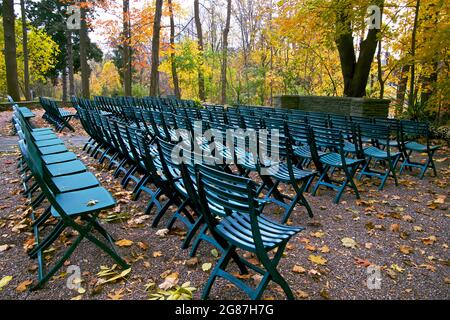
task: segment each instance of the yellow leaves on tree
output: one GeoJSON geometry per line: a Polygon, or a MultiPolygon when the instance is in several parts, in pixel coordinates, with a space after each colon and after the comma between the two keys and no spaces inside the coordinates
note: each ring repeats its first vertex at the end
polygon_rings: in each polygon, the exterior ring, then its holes
{"type": "MultiPolygon", "coordinates": [[[[29,25],[28,30],[29,69],[30,71],[30,84],[32,85],[40,81],[44,81],[47,73],[52,70],[57,63],[56,57],[60,50],[56,42],[53,41],[52,38],[43,31],[29,25]]],[[[20,45],[16,45],[17,55],[18,77],[22,88],[23,86],[24,71],[23,54],[23,47],[20,45]]],[[[5,93],[6,91],[6,71],[4,55],[0,53],[0,92],[5,93]]],[[[18,44],[22,43],[22,23],[18,20],[16,20],[16,43],[18,44]]],[[[0,48],[4,48],[4,36],[2,19],[0,16],[0,48]]]]}

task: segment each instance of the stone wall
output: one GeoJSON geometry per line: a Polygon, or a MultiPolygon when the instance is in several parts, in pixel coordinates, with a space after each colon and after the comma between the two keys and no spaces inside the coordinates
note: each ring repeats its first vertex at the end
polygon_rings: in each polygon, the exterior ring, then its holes
{"type": "Polygon", "coordinates": [[[345,115],[372,117],[388,117],[390,100],[360,98],[338,97],[310,96],[301,96],[291,95],[289,96],[279,96],[275,97],[275,107],[281,108],[296,109],[307,111],[318,112],[331,113],[345,115]]]}

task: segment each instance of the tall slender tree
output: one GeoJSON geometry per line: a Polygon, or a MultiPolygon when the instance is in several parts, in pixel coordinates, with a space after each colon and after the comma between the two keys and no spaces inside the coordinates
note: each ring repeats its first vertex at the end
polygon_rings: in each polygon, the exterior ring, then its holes
{"type": "Polygon", "coordinates": [[[174,88],[174,92],[175,96],[179,99],[181,98],[181,94],[179,85],[179,81],[176,63],[175,46],[175,25],[174,18],[173,5],[172,0],[168,0],[169,13],[170,17],[170,39],[171,51],[170,55],[171,63],[172,77],[174,88]]]}
{"type": "Polygon", "coordinates": [[[70,97],[75,95],[74,71],[73,54],[72,32],[70,30],[66,30],[66,34],[67,44],[66,42],[67,50],[67,54],[66,59],[68,78],[68,89],[70,97]]]}
{"type": "Polygon", "coordinates": [[[14,0],[3,0],[3,22],[4,32],[5,46],[4,50],[8,93],[15,101],[20,101],[20,96],[19,86],[16,55],[16,48],[15,25],[14,4],[14,0]]]}
{"type": "Polygon", "coordinates": [[[162,14],[163,0],[156,0],[154,22],[153,26],[152,47],[151,67],[150,88],[150,96],[157,96],[159,93],[159,62],[160,40],[161,20],[162,14]]]}
{"type": "Polygon", "coordinates": [[[64,68],[62,71],[62,100],[63,102],[67,102],[68,98],[68,86],[67,82],[68,82],[67,72],[67,68],[64,68]]]}
{"type": "Polygon", "coordinates": [[[24,65],[24,95],[26,100],[31,100],[30,86],[29,65],[28,41],[28,35],[26,17],[25,4],[25,0],[20,0],[21,9],[22,29],[23,36],[22,43],[23,47],[24,65]]]}
{"type": "Polygon", "coordinates": [[[203,70],[204,61],[203,58],[204,43],[203,38],[202,24],[200,18],[200,9],[199,0],[194,0],[194,18],[196,27],[198,42],[198,47],[200,59],[198,69],[198,79],[199,93],[199,97],[201,101],[205,101],[206,96],[205,95],[205,82],[203,70]]]}
{"type": "Polygon", "coordinates": [[[416,40],[418,24],[419,15],[420,7],[420,0],[416,0],[415,11],[414,22],[412,31],[411,44],[411,50],[412,62],[410,68],[410,83],[408,100],[408,104],[409,108],[413,108],[415,104],[416,99],[415,88],[415,76],[416,66],[415,62],[416,48],[416,40]]]}
{"type": "Polygon", "coordinates": [[[225,27],[223,31],[222,48],[222,55],[221,78],[221,104],[227,104],[227,69],[228,47],[228,37],[230,29],[231,16],[232,4],[231,0],[227,0],[227,13],[225,27]]]}
{"type": "Polygon", "coordinates": [[[80,2],[81,9],[81,18],[80,41],[80,56],[81,72],[81,76],[82,96],[85,98],[90,98],[90,86],[89,82],[90,74],[90,68],[88,64],[88,58],[87,54],[89,45],[89,41],[86,8],[88,2],[80,2]]]}
{"type": "Polygon", "coordinates": [[[123,0],[123,57],[124,73],[123,77],[124,81],[123,80],[124,86],[124,92],[126,96],[132,96],[132,74],[131,51],[131,29],[130,8],[130,4],[129,0],[123,0]]]}

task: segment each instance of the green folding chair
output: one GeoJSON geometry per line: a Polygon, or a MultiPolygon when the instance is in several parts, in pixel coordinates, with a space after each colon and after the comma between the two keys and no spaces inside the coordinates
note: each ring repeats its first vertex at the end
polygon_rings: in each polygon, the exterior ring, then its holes
{"type": "Polygon", "coordinates": [[[228,174],[199,164],[197,174],[198,196],[201,211],[211,234],[214,239],[224,250],[221,257],[213,269],[202,293],[202,299],[207,299],[215,280],[220,277],[229,281],[245,292],[252,299],[257,300],[261,298],[269,282],[273,281],[281,286],[288,299],[294,299],[294,296],[287,282],[276,269],[289,240],[304,228],[286,226],[273,221],[259,212],[259,204],[256,192],[257,187],[254,182],[249,179],[228,174]],[[237,265],[242,275],[248,273],[248,268],[262,275],[262,279],[255,289],[251,287],[226,269],[232,259],[237,265]],[[263,267],[255,265],[244,259],[245,251],[255,254],[263,267]],[[270,251],[274,252],[273,259],[269,255],[270,251]]]}

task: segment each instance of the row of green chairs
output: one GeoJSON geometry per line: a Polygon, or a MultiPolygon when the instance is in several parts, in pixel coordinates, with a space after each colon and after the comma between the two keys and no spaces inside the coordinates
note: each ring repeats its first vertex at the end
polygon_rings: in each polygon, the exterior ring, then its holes
{"type": "MultiPolygon", "coordinates": [[[[403,162],[400,171],[401,174],[405,169],[420,168],[419,178],[422,179],[428,169],[432,169],[434,174],[437,175],[433,159],[434,154],[440,148],[430,144],[430,131],[427,124],[414,121],[401,120],[382,118],[374,118],[359,116],[346,116],[316,112],[307,112],[299,110],[289,110],[266,107],[248,106],[242,105],[225,109],[223,106],[214,106],[206,105],[204,109],[200,109],[189,106],[182,107],[172,103],[169,108],[167,104],[147,106],[146,109],[156,110],[162,112],[176,113],[180,115],[187,115],[192,122],[194,119],[210,122],[217,122],[224,123],[232,127],[257,129],[265,127],[264,121],[268,119],[280,119],[295,122],[305,122],[312,126],[335,128],[339,128],[343,123],[348,124],[350,123],[360,125],[381,125],[388,126],[390,130],[390,146],[398,149],[401,154],[400,160],[403,162]],[[413,153],[425,153],[427,157],[425,163],[414,161],[411,157],[413,153]],[[425,140],[425,143],[418,143],[421,139],[425,140]]],[[[142,104],[135,104],[131,103],[126,106],[132,109],[140,109],[142,104]]],[[[367,137],[361,137],[364,143],[371,144],[372,140],[367,137]]],[[[379,146],[385,149],[387,145],[380,138],[379,146]]]]}
{"type": "MultiPolygon", "coordinates": [[[[248,107],[230,108],[225,112],[223,108],[215,106],[208,106],[203,110],[192,108],[179,108],[175,110],[177,114],[167,112],[142,110],[131,105],[124,108],[129,110],[128,114],[133,114],[135,123],[139,128],[141,123],[155,123],[161,128],[178,128],[182,127],[192,131],[193,121],[201,120],[212,127],[225,124],[229,127],[250,129],[269,128],[272,122],[277,121],[281,122],[286,121],[294,125],[302,125],[305,130],[307,126],[316,127],[323,127],[341,130],[344,135],[344,150],[347,155],[354,155],[359,160],[365,160],[360,166],[365,166],[367,160],[378,166],[384,163],[387,170],[382,172],[363,170],[363,174],[358,176],[374,176],[381,177],[380,190],[383,190],[387,177],[392,176],[396,182],[395,169],[398,162],[402,161],[400,172],[416,167],[421,169],[420,176],[421,179],[429,168],[433,169],[433,174],[437,174],[433,160],[433,155],[440,147],[430,145],[429,130],[426,124],[408,121],[399,121],[392,119],[374,119],[362,117],[349,117],[327,114],[296,111],[284,112],[275,112],[276,109],[266,108],[248,107]],[[388,137],[366,137],[358,131],[359,137],[353,131],[359,126],[367,128],[378,125],[390,128],[388,137]],[[425,163],[414,162],[411,156],[413,152],[426,153],[427,158],[425,163]],[[382,152],[365,155],[363,149],[369,146],[375,147],[382,152]],[[389,146],[397,150],[392,152],[393,156],[385,152],[387,141],[389,146]],[[180,126],[177,117],[184,119],[186,123],[191,122],[190,126],[180,126]],[[426,140],[426,144],[420,144],[416,140],[422,136],[426,140]],[[359,139],[364,146],[360,144],[355,146],[352,140],[352,135],[354,140],[359,139]],[[392,159],[393,168],[387,168],[391,165],[383,159],[392,159]],[[153,114],[153,116],[142,116],[146,113],[153,114]],[[259,114],[260,118],[254,116],[259,114]],[[401,156],[397,157],[399,151],[401,156]]],[[[307,155],[305,162],[312,161],[308,144],[294,150],[297,156],[307,155]]],[[[164,140],[168,134],[173,135],[173,130],[169,129],[169,132],[155,133],[154,128],[144,128],[149,132],[153,131],[153,138],[159,135],[164,140]]],[[[336,166],[331,166],[330,171],[324,175],[325,182],[325,186],[330,187],[328,174],[336,172],[336,166]]],[[[316,158],[314,162],[320,173],[324,174],[324,166],[316,158]]],[[[353,176],[352,171],[344,168],[337,168],[349,172],[348,176],[353,176]]],[[[340,198],[339,193],[344,189],[338,189],[337,202],[340,198]]],[[[319,156],[323,156],[323,150],[318,150],[319,156]]],[[[340,163],[336,161],[329,161],[331,165],[340,163]]],[[[159,110],[163,110],[165,106],[160,106],[159,110]]],[[[358,191],[354,188],[355,192],[358,198],[358,191]]],[[[330,160],[330,155],[324,158],[330,160]]],[[[350,159],[349,163],[356,163],[350,159]]],[[[383,135],[386,130],[382,130],[383,135]]]]}
{"type": "Polygon", "coordinates": [[[113,208],[116,204],[115,200],[107,190],[102,187],[96,177],[86,169],[73,152],[68,151],[64,144],[50,128],[33,128],[16,105],[14,109],[13,119],[19,138],[19,147],[22,158],[19,163],[24,189],[24,196],[29,198],[32,209],[31,218],[35,241],[34,248],[28,252],[29,256],[38,261],[38,282],[30,289],[35,290],[41,288],[65,263],[83,239],[87,239],[114,259],[116,263],[125,269],[130,268],[127,264],[115,251],[113,239],[97,220],[99,213],[103,210],[113,208]],[[78,234],[59,260],[58,259],[47,272],[46,263],[44,257],[45,251],[49,249],[68,227],[78,234]],[[36,217],[36,209],[43,204],[49,204],[40,215],[36,217]],[[98,232],[106,241],[101,241],[94,235],[94,231],[98,232]]]}
{"type": "MultiPolygon", "coordinates": [[[[170,134],[166,141],[158,136],[151,145],[151,138],[144,130],[131,126],[125,126],[123,130],[109,131],[129,147],[135,163],[140,163],[145,176],[135,185],[134,193],[141,192],[144,185],[152,186],[152,198],[149,203],[157,203],[158,194],[164,194],[168,196],[166,204],[158,206],[153,224],[155,228],[166,213],[169,205],[177,205],[177,210],[168,220],[167,228],[171,228],[177,220],[187,225],[188,233],[181,247],[187,249],[193,240],[191,255],[195,255],[201,242],[206,240],[222,252],[221,258],[212,272],[201,297],[206,299],[216,278],[221,277],[227,279],[242,289],[252,298],[259,299],[267,286],[268,282],[272,280],[281,286],[289,299],[294,297],[286,282],[276,269],[286,245],[291,237],[304,229],[297,227],[289,227],[271,220],[263,215],[264,201],[258,198],[258,186],[248,178],[240,177],[230,173],[224,173],[224,167],[195,153],[192,140],[186,140],[183,148],[174,150],[180,146],[170,142],[170,134]],[[247,273],[249,268],[263,275],[261,282],[255,289],[225,270],[231,260],[236,262],[242,274],[247,273]],[[237,253],[238,248],[255,254],[263,266],[256,266],[245,260],[244,255],[237,253]],[[186,151],[188,159],[187,164],[176,161],[173,155],[177,150],[182,153],[186,151]],[[205,190],[204,195],[220,192],[215,200],[201,198],[198,191],[201,185],[205,190]],[[194,178],[196,170],[201,176],[198,181],[194,178]],[[276,252],[272,258],[267,253],[271,251],[276,252]],[[207,204],[215,203],[211,210],[207,204]],[[199,159],[198,167],[194,162],[199,159]],[[221,218],[218,224],[217,216],[221,218]],[[222,206],[218,206],[220,199],[222,206]]],[[[119,123],[93,111],[79,109],[80,119],[88,133],[102,131],[101,125],[102,121],[94,121],[99,116],[112,126],[122,127],[125,123],[119,123]]],[[[104,143],[100,139],[99,144],[104,143]]]]}

